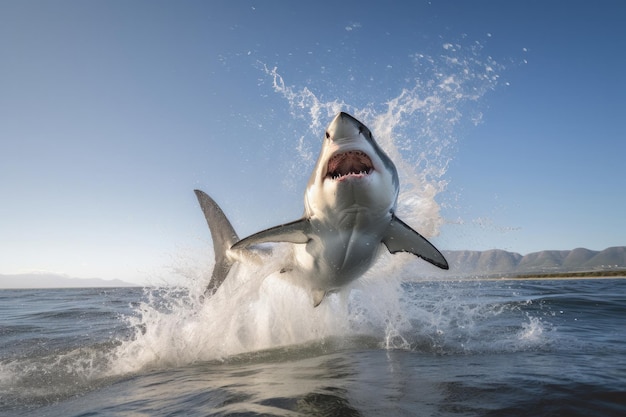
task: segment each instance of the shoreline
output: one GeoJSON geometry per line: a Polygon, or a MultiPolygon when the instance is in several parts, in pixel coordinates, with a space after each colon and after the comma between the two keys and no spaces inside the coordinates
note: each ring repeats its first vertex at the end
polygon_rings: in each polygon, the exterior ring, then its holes
{"type": "Polygon", "coordinates": [[[616,270],[614,271],[598,271],[576,272],[541,273],[533,274],[529,273],[525,274],[504,274],[500,275],[494,274],[479,276],[481,275],[475,276],[441,277],[433,277],[434,279],[455,280],[481,280],[485,281],[508,280],[570,280],[597,279],[626,279],[626,270],[616,270]]]}
{"type": "Polygon", "coordinates": [[[600,279],[617,278],[626,278],[626,270],[620,270],[609,271],[605,270],[601,271],[571,272],[540,273],[536,274],[520,274],[512,276],[513,279],[558,279],[567,278],[572,279],[576,278],[587,279],[592,279],[596,278],[600,279]]]}
{"type": "Polygon", "coordinates": [[[566,276],[568,275],[551,277],[539,276],[508,277],[501,277],[499,278],[493,277],[481,278],[479,277],[473,278],[477,280],[488,281],[533,281],[568,280],[597,280],[620,279],[626,279],[626,274],[620,274],[622,275],[596,276],[566,276]]]}

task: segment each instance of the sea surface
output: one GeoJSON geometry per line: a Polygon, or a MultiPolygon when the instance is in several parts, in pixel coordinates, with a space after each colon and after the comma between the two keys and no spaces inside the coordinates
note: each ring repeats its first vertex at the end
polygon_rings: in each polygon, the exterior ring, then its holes
{"type": "Polygon", "coordinates": [[[377,283],[351,288],[329,297],[316,309],[274,282],[228,302],[212,302],[188,289],[41,289],[0,291],[0,416],[455,416],[626,416],[626,279],[556,280],[432,281],[377,283]]]}

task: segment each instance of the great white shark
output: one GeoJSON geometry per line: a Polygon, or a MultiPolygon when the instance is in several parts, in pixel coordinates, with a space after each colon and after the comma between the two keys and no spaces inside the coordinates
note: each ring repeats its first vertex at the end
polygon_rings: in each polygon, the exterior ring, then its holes
{"type": "Polygon", "coordinates": [[[254,249],[255,245],[273,242],[287,242],[294,245],[291,254],[277,270],[282,277],[310,292],[313,304],[316,308],[328,293],[339,289],[363,275],[373,264],[383,246],[391,253],[408,252],[442,269],[448,269],[448,263],[442,254],[426,239],[397,217],[395,213],[399,191],[399,177],[394,163],[379,146],[368,128],[354,117],[341,111],[332,121],[326,130],[319,156],[308,183],[304,196],[304,216],[298,220],[264,230],[240,240],[231,224],[217,203],[200,189],[195,191],[211,232],[215,255],[215,265],[207,291],[215,291],[226,278],[233,264],[256,257],[254,249]]]}

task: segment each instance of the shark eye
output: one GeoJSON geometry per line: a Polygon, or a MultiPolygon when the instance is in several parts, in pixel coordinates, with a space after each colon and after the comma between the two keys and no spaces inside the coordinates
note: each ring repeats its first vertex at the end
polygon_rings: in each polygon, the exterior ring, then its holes
{"type": "Polygon", "coordinates": [[[368,137],[369,139],[373,139],[372,133],[368,129],[363,126],[359,126],[359,133],[363,135],[368,137]]]}
{"type": "Polygon", "coordinates": [[[326,131],[325,134],[326,139],[329,139],[330,137],[330,135],[328,131],[326,131]]]}

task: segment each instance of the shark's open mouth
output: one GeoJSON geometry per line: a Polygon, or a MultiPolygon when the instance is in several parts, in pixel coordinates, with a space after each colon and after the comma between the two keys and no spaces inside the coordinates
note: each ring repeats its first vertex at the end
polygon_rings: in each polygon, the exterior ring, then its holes
{"type": "Polygon", "coordinates": [[[351,176],[361,177],[370,174],[374,168],[371,160],[369,156],[363,152],[359,151],[349,151],[332,156],[328,163],[326,177],[336,180],[351,176]]]}

